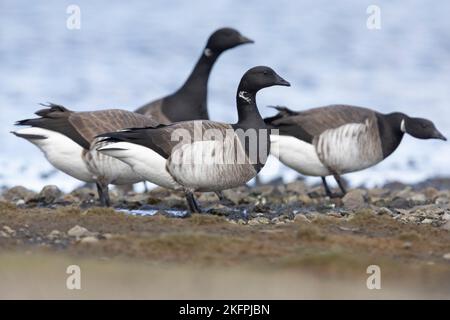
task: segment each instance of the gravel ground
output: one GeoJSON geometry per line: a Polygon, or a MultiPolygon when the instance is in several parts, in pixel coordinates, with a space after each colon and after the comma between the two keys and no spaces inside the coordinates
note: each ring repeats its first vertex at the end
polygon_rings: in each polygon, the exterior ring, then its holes
{"type": "Polygon", "coordinates": [[[100,208],[96,206],[96,191],[86,186],[65,195],[54,186],[47,186],[38,194],[20,186],[4,190],[0,198],[0,297],[71,297],[56,284],[53,269],[65,263],[82,262],[100,273],[106,260],[111,275],[95,288],[75,297],[133,297],[224,298],[236,296],[247,298],[377,298],[450,297],[450,179],[434,179],[412,186],[394,183],[375,189],[351,189],[343,199],[325,197],[320,186],[307,186],[302,180],[286,184],[273,183],[255,187],[245,187],[225,191],[227,202],[221,204],[213,193],[197,194],[205,213],[181,219],[187,208],[182,194],[158,188],[146,193],[112,191],[114,208],[100,208]],[[366,288],[367,267],[374,264],[380,266],[383,276],[383,288],[378,295],[366,288]],[[31,273],[41,269],[42,283],[36,282],[35,292],[23,280],[31,273]],[[130,276],[126,267],[140,269],[141,281],[124,281],[130,276]],[[202,280],[203,286],[197,286],[194,281],[205,271],[211,281],[202,280]],[[164,274],[165,282],[160,279],[157,286],[148,274],[164,274]],[[118,286],[116,274],[122,274],[122,290],[108,290],[118,286]],[[287,288],[290,280],[305,284],[287,288]],[[182,294],[176,287],[186,281],[182,294]],[[336,286],[348,288],[343,291],[335,290],[336,286]],[[244,279],[253,279],[247,286],[244,279]],[[235,280],[225,281],[226,276],[235,280]]]}

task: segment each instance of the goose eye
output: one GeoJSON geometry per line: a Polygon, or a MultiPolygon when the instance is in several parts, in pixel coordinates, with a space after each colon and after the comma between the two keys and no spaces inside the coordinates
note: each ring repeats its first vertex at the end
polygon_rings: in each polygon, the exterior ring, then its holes
{"type": "Polygon", "coordinates": [[[265,75],[268,75],[268,72],[267,71],[263,71],[264,76],[265,75]]]}

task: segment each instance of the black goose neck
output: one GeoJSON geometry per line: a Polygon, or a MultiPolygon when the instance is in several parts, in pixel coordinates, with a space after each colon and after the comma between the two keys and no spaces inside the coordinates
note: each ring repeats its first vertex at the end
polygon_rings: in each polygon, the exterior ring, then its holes
{"type": "Polygon", "coordinates": [[[379,133],[382,146],[383,154],[383,158],[388,157],[392,152],[396,150],[403,138],[405,132],[402,129],[402,121],[407,120],[408,116],[402,113],[396,112],[397,113],[385,114],[377,114],[378,120],[379,133]]]}
{"type": "Polygon", "coordinates": [[[250,126],[256,127],[260,127],[264,122],[258,110],[256,103],[256,92],[252,91],[247,91],[240,85],[237,92],[236,99],[238,115],[238,124],[246,124],[250,126]]]}
{"type": "Polygon", "coordinates": [[[207,86],[210,74],[215,62],[216,62],[219,55],[206,48],[203,51],[194,68],[186,81],[179,91],[181,93],[193,93],[199,97],[199,98],[206,97],[207,91],[207,86]]]}

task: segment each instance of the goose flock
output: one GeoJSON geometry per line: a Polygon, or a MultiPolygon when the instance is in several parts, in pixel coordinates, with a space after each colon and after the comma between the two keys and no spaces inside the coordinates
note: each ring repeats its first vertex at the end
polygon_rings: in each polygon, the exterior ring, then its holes
{"type": "Polygon", "coordinates": [[[61,105],[49,104],[43,109],[36,112],[37,118],[18,121],[16,125],[25,127],[11,132],[37,146],[55,168],[79,180],[97,185],[100,205],[111,206],[108,191],[108,185],[128,185],[143,181],[148,181],[163,187],[184,192],[190,212],[202,212],[195,198],[195,192],[216,192],[244,185],[258,174],[265,164],[270,153],[285,165],[304,175],[321,177],[327,197],[341,196],[347,192],[340,175],[365,169],[377,164],[395,151],[405,134],[421,139],[446,139],[430,120],[412,117],[400,112],[383,114],[371,109],[347,105],[332,105],[301,111],[293,111],[286,107],[276,106],[277,114],[264,120],[257,109],[256,95],[259,90],[273,86],[290,86],[289,82],[285,80],[268,66],[257,66],[249,69],[242,77],[236,92],[237,123],[229,124],[210,120],[207,108],[207,88],[209,76],[219,56],[225,51],[254,41],[232,28],[223,28],[214,32],[209,38],[193,70],[183,85],[174,93],[144,105],[133,112],[118,109],[84,112],[75,112],[61,105]],[[332,193],[326,181],[326,176],[333,176],[343,193],[338,195],[332,193]]]}

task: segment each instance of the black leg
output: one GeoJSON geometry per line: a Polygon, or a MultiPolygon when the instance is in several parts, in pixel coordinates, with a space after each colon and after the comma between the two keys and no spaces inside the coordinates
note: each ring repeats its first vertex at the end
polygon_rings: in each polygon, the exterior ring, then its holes
{"type": "Polygon", "coordinates": [[[149,190],[148,189],[147,183],[145,181],[143,182],[144,186],[144,192],[147,193],[148,193],[149,190]]]}
{"type": "Polygon", "coordinates": [[[340,175],[336,174],[334,174],[334,177],[337,183],[343,194],[344,196],[347,192],[346,189],[341,179],[340,175]]]}
{"type": "Polygon", "coordinates": [[[321,177],[322,181],[325,191],[326,195],[331,198],[333,195],[327,183],[326,179],[327,178],[323,176],[321,177]]]}
{"type": "Polygon", "coordinates": [[[108,185],[104,185],[98,182],[96,183],[101,206],[105,207],[109,207],[110,205],[110,200],[108,188],[108,185]]]}
{"type": "Polygon", "coordinates": [[[231,200],[226,197],[225,196],[222,191],[216,191],[214,192],[219,199],[221,204],[227,206],[233,206],[234,204],[231,200]]]}
{"type": "Polygon", "coordinates": [[[190,212],[193,213],[201,213],[201,211],[196,201],[193,193],[191,192],[186,192],[186,198],[190,212]]]}

